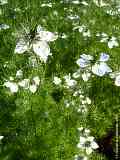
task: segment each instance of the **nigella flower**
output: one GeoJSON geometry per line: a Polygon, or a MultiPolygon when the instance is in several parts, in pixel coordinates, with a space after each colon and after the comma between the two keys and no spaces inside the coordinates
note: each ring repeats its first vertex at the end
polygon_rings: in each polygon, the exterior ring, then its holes
{"type": "Polygon", "coordinates": [[[105,62],[109,60],[109,55],[105,53],[101,53],[100,58],[92,67],[92,72],[97,75],[100,76],[104,76],[105,74],[113,72],[112,71],[112,70],[105,62]]]}
{"type": "Polygon", "coordinates": [[[5,86],[10,89],[10,92],[13,93],[19,92],[18,91],[18,85],[17,84],[13,82],[8,81],[4,83],[4,87],[5,86]]]}
{"type": "Polygon", "coordinates": [[[61,80],[60,78],[55,76],[53,82],[55,85],[60,85],[62,81],[61,80]]]}
{"type": "Polygon", "coordinates": [[[95,63],[92,67],[92,72],[96,75],[100,76],[101,77],[108,73],[112,72],[111,68],[104,62],[99,62],[101,63],[95,63]]]}
{"type": "Polygon", "coordinates": [[[76,62],[81,68],[85,68],[85,67],[89,66],[91,60],[93,60],[93,57],[90,55],[82,54],[78,60],[76,62]]]}
{"type": "Polygon", "coordinates": [[[30,37],[31,37],[29,32],[28,34],[27,32],[27,36],[25,36],[30,38],[27,38],[25,41],[25,38],[20,39],[17,44],[15,48],[15,53],[21,54],[30,49],[33,49],[34,53],[38,56],[40,57],[41,61],[43,61],[45,64],[47,60],[49,55],[51,55],[50,50],[50,48],[48,42],[50,42],[55,41],[58,37],[59,36],[55,33],[51,33],[53,32],[46,31],[39,25],[36,30],[38,30],[35,32],[37,32],[31,40],[30,37]]]}
{"type": "Polygon", "coordinates": [[[108,42],[108,46],[110,49],[114,47],[118,47],[119,45],[117,41],[116,37],[112,36],[112,37],[108,42]]]}

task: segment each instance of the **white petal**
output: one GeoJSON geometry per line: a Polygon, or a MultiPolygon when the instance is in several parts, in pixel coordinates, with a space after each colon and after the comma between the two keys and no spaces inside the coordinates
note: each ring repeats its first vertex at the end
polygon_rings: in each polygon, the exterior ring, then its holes
{"type": "Polygon", "coordinates": [[[78,143],[77,146],[79,148],[84,148],[84,146],[80,143],[78,143]]]}
{"type": "Polygon", "coordinates": [[[18,42],[15,48],[15,53],[21,54],[28,50],[28,46],[24,40],[22,39],[19,41],[18,42]]]}
{"type": "Polygon", "coordinates": [[[35,93],[37,90],[37,86],[33,84],[32,86],[31,84],[29,88],[32,93],[35,93]]]}
{"type": "Polygon", "coordinates": [[[91,104],[91,99],[88,97],[86,97],[86,102],[87,104],[91,104]]]}
{"type": "Polygon", "coordinates": [[[91,62],[84,60],[86,59],[81,58],[77,60],[76,63],[79,67],[83,68],[87,67],[90,63],[91,62]]]}
{"type": "Polygon", "coordinates": [[[83,144],[86,142],[86,138],[82,136],[80,136],[80,143],[83,144]]]}
{"type": "Polygon", "coordinates": [[[40,40],[43,41],[47,41],[47,42],[51,41],[55,41],[58,37],[59,36],[53,33],[48,31],[40,31],[38,35],[39,38],[40,36],[40,40]]]}
{"type": "Polygon", "coordinates": [[[120,75],[118,75],[115,80],[115,84],[116,86],[120,86],[120,75]]]}
{"type": "Polygon", "coordinates": [[[29,79],[25,79],[19,82],[18,83],[19,86],[25,88],[23,89],[28,89],[29,87],[30,80],[29,79]]]}
{"type": "Polygon", "coordinates": [[[100,58],[100,60],[98,60],[104,62],[109,60],[109,55],[105,53],[101,53],[100,58]]]}
{"type": "Polygon", "coordinates": [[[93,136],[89,136],[88,138],[87,136],[87,141],[88,141],[92,142],[94,139],[94,137],[93,136]]]}
{"type": "Polygon", "coordinates": [[[38,76],[37,76],[36,75],[33,79],[33,80],[37,86],[38,84],[39,86],[40,80],[38,76]]]}
{"type": "Polygon", "coordinates": [[[80,55],[80,57],[87,61],[92,60],[93,60],[93,56],[84,54],[80,55]]]}
{"type": "Polygon", "coordinates": [[[90,132],[90,130],[89,129],[85,129],[85,133],[88,135],[90,132]]]}
{"type": "Polygon", "coordinates": [[[84,73],[82,74],[82,78],[86,83],[88,81],[91,75],[91,73],[84,73]]]}
{"type": "Polygon", "coordinates": [[[91,148],[94,149],[95,149],[99,148],[98,144],[94,141],[92,142],[91,143],[91,148]]]}
{"type": "Polygon", "coordinates": [[[2,140],[4,137],[5,136],[0,136],[0,140],[2,140]]]}
{"type": "Polygon", "coordinates": [[[57,77],[54,77],[54,79],[53,83],[57,85],[61,84],[61,79],[57,77]]]}
{"type": "Polygon", "coordinates": [[[113,72],[109,74],[110,78],[114,79],[115,78],[118,76],[120,76],[120,72],[116,71],[114,72],[113,72]]]}
{"type": "Polygon", "coordinates": [[[18,70],[16,74],[17,79],[18,78],[22,78],[23,74],[23,71],[22,70],[18,70]]]}
{"type": "Polygon", "coordinates": [[[48,58],[48,55],[50,55],[50,48],[48,44],[46,43],[48,42],[42,41],[37,41],[37,42],[33,44],[33,50],[36,54],[37,55],[39,56],[42,61],[46,62],[48,58]]]}
{"type": "Polygon", "coordinates": [[[77,128],[79,131],[81,131],[85,128],[82,127],[77,128]]]}

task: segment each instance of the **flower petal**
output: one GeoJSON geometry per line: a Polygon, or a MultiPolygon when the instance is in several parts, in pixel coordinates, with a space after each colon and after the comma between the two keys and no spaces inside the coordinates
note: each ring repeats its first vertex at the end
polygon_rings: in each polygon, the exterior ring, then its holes
{"type": "Polygon", "coordinates": [[[46,62],[48,58],[48,55],[50,55],[50,48],[48,44],[46,43],[48,42],[42,41],[37,41],[37,42],[33,44],[33,50],[36,54],[37,55],[39,56],[42,61],[46,62]]]}

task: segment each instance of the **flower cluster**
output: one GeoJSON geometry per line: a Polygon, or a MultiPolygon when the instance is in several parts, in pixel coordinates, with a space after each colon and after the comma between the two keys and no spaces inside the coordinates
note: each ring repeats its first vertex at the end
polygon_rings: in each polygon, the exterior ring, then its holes
{"type": "MultiPolygon", "coordinates": [[[[5,82],[4,81],[4,86],[8,88],[9,88],[9,89],[11,93],[15,93],[18,92],[19,88],[20,87],[26,90],[28,90],[28,89],[33,93],[35,93],[36,92],[40,82],[40,80],[38,76],[34,76],[32,80],[28,79],[19,80],[18,82],[14,82],[14,78],[12,77],[10,77],[10,80],[5,82]]],[[[16,74],[16,78],[21,79],[23,74],[22,71],[23,70],[18,70],[16,74]]]]}
{"type": "Polygon", "coordinates": [[[107,74],[112,72],[112,69],[108,66],[106,62],[109,60],[109,55],[105,53],[101,53],[100,57],[92,66],[92,60],[94,59],[93,56],[90,55],[82,54],[78,60],[76,61],[77,65],[81,68],[83,72],[82,74],[82,78],[84,81],[88,81],[88,80],[92,74],[92,73],[96,75],[101,77],[107,74]]]}

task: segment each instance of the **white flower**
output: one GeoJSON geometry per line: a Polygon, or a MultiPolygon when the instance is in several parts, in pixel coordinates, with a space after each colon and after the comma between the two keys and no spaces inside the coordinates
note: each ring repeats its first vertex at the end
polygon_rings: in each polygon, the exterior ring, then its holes
{"type": "Polygon", "coordinates": [[[90,105],[91,103],[91,101],[89,97],[86,97],[86,103],[90,105]]]}
{"type": "Polygon", "coordinates": [[[109,59],[109,55],[105,53],[101,53],[99,61],[104,62],[108,61],[109,59]]]}
{"type": "Polygon", "coordinates": [[[95,149],[99,148],[98,144],[94,141],[92,141],[91,144],[91,148],[94,149],[95,149]]]}
{"type": "Polygon", "coordinates": [[[30,80],[29,79],[25,79],[19,82],[18,83],[19,86],[25,88],[23,89],[28,89],[29,87],[30,80]]]}
{"type": "Polygon", "coordinates": [[[13,81],[14,79],[15,78],[11,76],[9,77],[10,81],[13,81]]]}
{"type": "Polygon", "coordinates": [[[91,132],[90,131],[89,129],[85,129],[84,131],[87,136],[89,136],[87,135],[91,132]]]}
{"type": "Polygon", "coordinates": [[[92,72],[96,75],[101,76],[99,77],[106,75],[104,74],[112,72],[111,68],[106,64],[107,63],[102,62],[99,64],[100,63],[95,63],[92,67],[92,72]]]}
{"type": "Polygon", "coordinates": [[[33,80],[35,83],[35,85],[39,86],[40,80],[38,76],[35,76],[33,79],[33,80]]]}
{"type": "Polygon", "coordinates": [[[29,86],[29,88],[32,93],[35,93],[37,90],[37,86],[34,84],[33,84],[29,86]]]}
{"type": "Polygon", "coordinates": [[[88,157],[84,156],[83,160],[88,160],[88,157]]]}
{"type": "Polygon", "coordinates": [[[120,86],[120,75],[118,75],[115,79],[115,84],[116,86],[120,86]]]}
{"type": "Polygon", "coordinates": [[[86,138],[82,136],[80,136],[80,144],[83,144],[81,145],[85,144],[86,140],[86,138]]]}
{"type": "Polygon", "coordinates": [[[81,131],[85,128],[82,127],[77,128],[79,131],[81,131]]]}
{"type": "Polygon", "coordinates": [[[84,54],[83,54],[79,56],[81,57],[75,62],[82,68],[86,68],[85,67],[89,66],[91,60],[93,60],[93,56],[84,54]]]}
{"type": "Polygon", "coordinates": [[[5,30],[10,28],[10,26],[5,24],[0,24],[0,30],[3,30],[1,29],[5,30]]]}
{"type": "Polygon", "coordinates": [[[56,86],[57,85],[61,84],[61,79],[55,76],[53,82],[56,86]]]}
{"type": "Polygon", "coordinates": [[[91,73],[85,73],[85,71],[82,75],[82,79],[86,82],[88,81],[91,75],[91,73]]]}
{"type": "Polygon", "coordinates": [[[17,79],[18,78],[22,78],[23,74],[23,71],[22,70],[18,70],[16,74],[17,79]]]}
{"type": "Polygon", "coordinates": [[[8,3],[8,0],[0,0],[0,5],[3,5],[8,3]]]}
{"type": "Polygon", "coordinates": [[[58,35],[48,31],[40,31],[36,37],[39,37],[41,41],[48,41],[46,42],[55,41],[58,37],[58,35]]]}
{"type": "MultiPolygon", "coordinates": [[[[87,141],[92,142],[93,142],[94,138],[93,136],[89,136],[88,138],[87,136],[87,141]]],[[[89,133],[90,133],[90,132],[89,131],[89,133]]]]}
{"type": "Polygon", "coordinates": [[[4,87],[5,86],[10,89],[11,92],[14,93],[18,92],[18,85],[17,84],[13,82],[8,81],[4,83],[4,87]]]}
{"type": "Polygon", "coordinates": [[[66,39],[68,37],[64,32],[61,36],[61,38],[66,39]]]}
{"type": "Polygon", "coordinates": [[[89,31],[84,31],[83,34],[84,37],[90,37],[91,35],[90,31],[88,30],[89,31]]]}
{"type": "Polygon", "coordinates": [[[77,83],[75,80],[71,79],[70,75],[66,75],[68,76],[64,76],[65,81],[68,87],[71,87],[76,85],[77,83]]]}
{"type": "Polygon", "coordinates": [[[51,55],[50,50],[50,48],[48,44],[46,43],[48,42],[42,41],[37,41],[37,42],[33,44],[33,51],[34,51],[36,55],[38,55],[43,62],[46,62],[47,60],[49,55],[51,55]]]}
{"type": "Polygon", "coordinates": [[[2,140],[4,137],[5,136],[0,136],[0,140],[2,140]]]}
{"type": "Polygon", "coordinates": [[[28,50],[28,44],[22,39],[20,39],[16,45],[15,49],[15,53],[21,54],[28,50]]]}
{"type": "Polygon", "coordinates": [[[82,58],[81,58],[76,61],[77,65],[78,65],[82,68],[83,68],[87,67],[90,63],[90,62],[82,58]]]}
{"type": "Polygon", "coordinates": [[[118,47],[119,45],[116,39],[116,37],[112,37],[108,42],[108,46],[110,49],[114,47],[118,47]]]}

